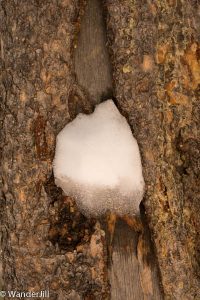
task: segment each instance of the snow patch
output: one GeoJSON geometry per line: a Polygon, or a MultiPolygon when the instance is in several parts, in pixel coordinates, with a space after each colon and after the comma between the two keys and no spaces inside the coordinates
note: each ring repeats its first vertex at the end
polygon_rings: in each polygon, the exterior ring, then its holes
{"type": "Polygon", "coordinates": [[[144,191],[144,182],[140,155],[138,145],[125,118],[120,113],[112,100],[107,101],[97,105],[95,111],[89,115],[80,114],[71,122],[67,124],[57,137],[55,157],[53,164],[54,175],[57,186],[61,187],[66,195],[74,197],[80,210],[87,216],[99,216],[105,214],[108,210],[120,215],[128,214],[133,215],[139,214],[139,205],[143,197],[144,191]]]}

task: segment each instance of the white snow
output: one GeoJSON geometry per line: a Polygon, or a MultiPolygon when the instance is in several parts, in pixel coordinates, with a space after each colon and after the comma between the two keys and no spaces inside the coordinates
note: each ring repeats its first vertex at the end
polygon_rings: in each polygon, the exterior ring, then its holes
{"type": "Polygon", "coordinates": [[[56,150],[53,166],[56,185],[61,187],[66,195],[74,197],[82,213],[88,216],[98,216],[110,211],[114,212],[120,215],[128,214],[133,215],[139,214],[139,205],[143,197],[144,191],[144,184],[141,161],[138,145],[125,118],[120,113],[112,100],[107,101],[97,105],[95,111],[89,115],[80,114],[71,122],[67,124],[57,137],[56,150]]]}

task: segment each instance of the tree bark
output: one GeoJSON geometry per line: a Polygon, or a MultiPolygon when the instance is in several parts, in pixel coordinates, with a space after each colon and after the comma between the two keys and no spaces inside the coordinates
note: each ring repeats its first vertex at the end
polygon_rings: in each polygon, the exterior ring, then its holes
{"type": "Polygon", "coordinates": [[[128,1],[106,0],[108,10],[107,23],[112,57],[115,88],[115,94],[119,108],[128,119],[141,150],[146,187],[146,193],[144,202],[147,216],[155,245],[166,299],[200,299],[199,266],[199,211],[200,207],[199,178],[199,158],[200,154],[199,133],[200,126],[199,121],[200,112],[199,99],[200,69],[199,60],[199,32],[200,26],[199,13],[199,4],[195,1],[128,1]]]}
{"type": "MultiPolygon", "coordinates": [[[[80,16],[84,7],[84,1],[72,0],[46,1],[34,0],[26,1],[3,0],[0,2],[1,46],[0,69],[1,111],[1,157],[2,201],[3,205],[2,224],[3,273],[5,290],[31,291],[50,290],[50,299],[109,299],[108,278],[106,263],[105,234],[97,220],[86,220],[78,211],[72,199],[62,196],[61,190],[56,187],[52,175],[52,162],[54,155],[56,135],[79,112],[91,112],[94,106],[84,89],[77,84],[74,72],[73,56],[77,33],[80,26],[80,16]]],[[[114,94],[119,109],[127,118],[141,149],[146,188],[144,203],[146,212],[146,221],[149,225],[158,260],[165,299],[200,299],[198,247],[200,243],[198,234],[199,224],[198,212],[200,208],[198,184],[199,176],[199,107],[198,96],[200,79],[199,52],[198,43],[200,26],[198,16],[199,7],[197,1],[185,1],[134,0],[128,1],[109,0],[104,1],[107,14],[107,29],[113,70],[114,94]]]]}
{"type": "MultiPolygon", "coordinates": [[[[52,178],[52,160],[54,156],[55,140],[58,133],[70,119],[75,112],[76,108],[74,104],[76,96],[76,90],[72,56],[74,46],[73,41],[79,26],[79,1],[68,0],[52,1],[25,0],[20,1],[8,0],[0,2],[1,26],[1,115],[2,127],[1,144],[2,148],[1,167],[2,173],[4,210],[3,225],[3,239],[2,246],[3,250],[4,286],[5,290],[20,291],[33,291],[38,292],[45,289],[50,291],[50,299],[106,299],[107,286],[103,248],[104,234],[99,225],[94,221],[86,220],[77,210],[72,200],[62,196],[62,191],[57,189],[52,178]]],[[[84,111],[91,108],[89,104],[81,102],[79,97],[79,107],[84,111]]]]}

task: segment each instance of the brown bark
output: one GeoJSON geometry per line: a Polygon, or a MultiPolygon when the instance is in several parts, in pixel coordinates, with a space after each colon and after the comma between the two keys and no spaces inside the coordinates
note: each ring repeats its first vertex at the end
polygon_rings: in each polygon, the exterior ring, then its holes
{"type": "MultiPolygon", "coordinates": [[[[104,232],[96,220],[86,220],[77,210],[72,200],[62,196],[62,192],[55,187],[52,175],[52,164],[56,135],[79,111],[91,112],[94,104],[87,99],[88,93],[75,82],[73,59],[73,42],[79,27],[79,8],[84,1],[73,0],[45,1],[36,0],[26,1],[0,1],[1,47],[1,79],[0,83],[1,95],[1,153],[3,220],[3,252],[4,284],[6,290],[38,290],[50,289],[50,299],[108,299],[108,294],[104,232]]],[[[199,242],[199,193],[198,189],[199,169],[199,113],[198,90],[199,86],[198,9],[197,1],[132,1],[107,0],[104,5],[107,12],[107,26],[113,67],[114,91],[118,107],[127,118],[139,143],[142,155],[146,188],[145,205],[147,220],[149,224],[158,259],[165,299],[200,299],[198,248],[199,242]]],[[[145,250],[151,253],[149,233],[145,232],[149,238],[139,239],[137,258],[143,267],[150,265],[142,261],[145,250]],[[143,249],[144,241],[149,245],[143,249]]],[[[145,299],[157,299],[157,286],[145,299]]]]}
{"type": "MultiPolygon", "coordinates": [[[[104,277],[103,242],[104,236],[97,222],[94,228],[94,221],[87,221],[76,209],[70,199],[64,198],[51,179],[52,173],[52,160],[54,155],[55,139],[57,134],[70,119],[70,114],[74,113],[74,106],[71,102],[71,112],[68,108],[68,98],[72,103],[75,93],[72,55],[73,49],[73,42],[77,29],[79,1],[66,0],[54,1],[14,1],[10,0],[0,2],[1,24],[1,61],[2,133],[1,139],[2,153],[1,168],[2,172],[4,208],[3,229],[3,252],[4,282],[5,290],[11,290],[26,291],[31,290],[38,291],[46,289],[50,289],[50,299],[96,299],[106,298],[106,292],[107,284],[104,277]]],[[[87,103],[79,103],[87,111],[87,103]]]]}
{"type": "Polygon", "coordinates": [[[119,108],[127,117],[132,128],[133,133],[138,140],[141,149],[146,187],[145,205],[148,221],[150,225],[157,253],[164,291],[166,299],[200,299],[199,268],[199,211],[200,207],[199,194],[199,118],[199,100],[198,96],[200,79],[199,50],[198,46],[200,25],[198,12],[199,8],[197,1],[129,1],[107,0],[108,16],[107,20],[114,73],[115,92],[119,108]]]}

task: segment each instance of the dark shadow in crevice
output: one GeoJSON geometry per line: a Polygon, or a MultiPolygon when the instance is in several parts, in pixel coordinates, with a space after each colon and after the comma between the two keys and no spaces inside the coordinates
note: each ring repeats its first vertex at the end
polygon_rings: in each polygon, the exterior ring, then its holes
{"type": "Polygon", "coordinates": [[[64,196],[62,190],[55,185],[53,173],[52,175],[45,185],[45,190],[48,196],[49,204],[49,217],[50,227],[48,235],[48,238],[55,247],[57,244],[60,250],[71,251],[75,250],[78,245],[83,244],[89,241],[94,231],[95,219],[88,219],[83,215],[79,211],[74,200],[70,197],[64,196]]]}

